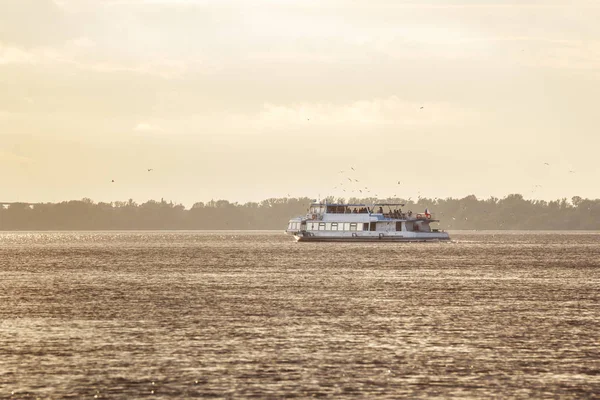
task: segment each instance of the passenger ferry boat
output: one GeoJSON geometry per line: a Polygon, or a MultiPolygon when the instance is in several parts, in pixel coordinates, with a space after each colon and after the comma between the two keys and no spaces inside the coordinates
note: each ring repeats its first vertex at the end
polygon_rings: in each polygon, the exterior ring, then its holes
{"type": "Polygon", "coordinates": [[[450,239],[448,233],[430,227],[430,223],[439,221],[426,209],[424,213],[414,214],[410,211],[406,213],[400,209],[406,204],[392,203],[360,204],[331,204],[314,202],[310,206],[307,215],[290,219],[286,233],[294,236],[297,241],[322,241],[326,242],[339,241],[349,242],[354,241],[438,241],[450,239]]]}

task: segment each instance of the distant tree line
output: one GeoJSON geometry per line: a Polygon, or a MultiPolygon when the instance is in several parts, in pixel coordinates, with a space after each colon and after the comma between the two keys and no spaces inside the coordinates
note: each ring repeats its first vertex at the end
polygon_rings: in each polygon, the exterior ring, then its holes
{"type": "MultiPolygon", "coordinates": [[[[132,200],[107,203],[103,202],[96,203],[89,199],[41,204],[14,203],[0,207],[0,230],[8,231],[21,230],[181,230],[276,229],[284,230],[290,218],[305,214],[311,201],[309,198],[272,198],[257,202],[249,202],[244,204],[232,203],[226,200],[212,200],[206,203],[199,202],[187,210],[183,205],[164,200],[158,201],[152,200],[139,204],[132,200]]],[[[360,198],[340,199],[328,198],[328,202],[361,203],[386,202],[405,203],[404,211],[421,212],[428,208],[440,222],[438,227],[444,229],[517,230],[521,229],[536,230],[600,230],[600,199],[586,199],[576,196],[569,201],[565,198],[553,201],[525,200],[521,194],[512,194],[500,199],[496,198],[480,199],[473,195],[458,199],[451,198],[435,199],[421,198],[417,200],[360,198]]]]}

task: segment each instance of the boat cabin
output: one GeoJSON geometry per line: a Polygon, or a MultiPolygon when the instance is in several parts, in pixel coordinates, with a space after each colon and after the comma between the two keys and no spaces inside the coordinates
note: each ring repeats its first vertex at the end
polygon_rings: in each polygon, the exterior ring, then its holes
{"type": "Polygon", "coordinates": [[[312,203],[305,217],[289,220],[288,231],[296,231],[357,232],[361,231],[382,232],[432,232],[429,223],[433,221],[431,214],[427,213],[413,215],[411,211],[403,212],[402,208],[406,204],[398,203],[352,204],[334,204],[312,203]]]}

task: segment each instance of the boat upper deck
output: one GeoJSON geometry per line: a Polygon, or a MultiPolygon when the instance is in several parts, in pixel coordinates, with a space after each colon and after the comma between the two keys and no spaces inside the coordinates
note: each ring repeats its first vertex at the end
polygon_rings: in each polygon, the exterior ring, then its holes
{"type": "Polygon", "coordinates": [[[420,219],[433,221],[433,215],[426,210],[424,213],[413,214],[412,211],[403,212],[401,207],[405,207],[405,203],[372,203],[368,204],[364,203],[356,204],[329,203],[312,203],[308,211],[307,218],[309,219],[330,220],[335,219],[340,220],[367,220],[371,221],[382,220],[416,220],[420,219]]]}

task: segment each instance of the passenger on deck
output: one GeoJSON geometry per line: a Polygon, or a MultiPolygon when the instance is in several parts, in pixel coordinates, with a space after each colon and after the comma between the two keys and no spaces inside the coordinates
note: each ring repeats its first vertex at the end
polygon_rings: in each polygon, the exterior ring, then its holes
{"type": "Polygon", "coordinates": [[[379,207],[378,213],[383,214],[383,208],[381,207],[379,207]]]}

